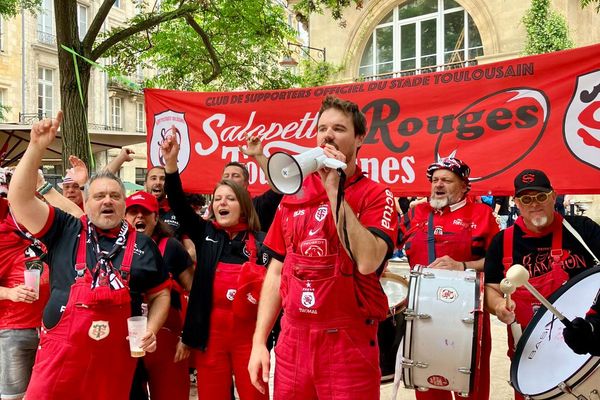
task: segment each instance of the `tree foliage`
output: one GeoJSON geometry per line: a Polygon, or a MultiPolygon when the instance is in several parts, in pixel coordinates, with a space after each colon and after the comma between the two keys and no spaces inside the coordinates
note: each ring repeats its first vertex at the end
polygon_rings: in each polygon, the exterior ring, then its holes
{"type": "MultiPolygon", "coordinates": [[[[88,93],[92,66],[81,58],[74,60],[72,54],[62,49],[63,45],[74,50],[78,54],[95,62],[111,57],[114,62],[108,69],[122,73],[133,73],[139,64],[160,72],[146,84],[166,88],[196,90],[269,89],[303,85],[303,78],[278,65],[287,50],[287,41],[295,39],[295,33],[289,28],[286,17],[280,5],[270,0],[165,0],[147,12],[140,13],[120,27],[115,27],[107,33],[100,33],[114,4],[114,0],[104,0],[93,17],[85,37],[81,40],[78,35],[77,0],[54,0],[54,11],[59,64],[61,108],[66,112],[62,126],[63,163],[66,167],[69,154],[76,155],[89,165],[93,165],[87,125],[88,93]]],[[[19,0],[0,0],[5,5],[19,0]]]]}
{"type": "MultiPolygon", "coordinates": [[[[236,1],[216,0],[204,3],[197,12],[152,30],[140,32],[114,45],[109,52],[118,67],[132,74],[140,63],[149,68],[156,68],[161,72],[145,83],[149,86],[187,90],[275,89],[299,85],[300,79],[289,70],[278,65],[287,49],[285,44],[297,34],[289,27],[283,8],[270,0],[240,0],[236,1]]],[[[176,10],[180,5],[172,0],[161,3],[162,11],[176,10]]]]}
{"type": "Polygon", "coordinates": [[[583,8],[588,6],[594,4],[596,11],[600,13],[600,0],[580,0],[580,3],[582,7],[583,8]]]}
{"type": "Polygon", "coordinates": [[[0,16],[7,17],[13,17],[22,9],[28,10],[34,12],[38,12],[41,0],[0,0],[0,16]]]}
{"type": "Polygon", "coordinates": [[[571,48],[575,45],[569,37],[569,30],[565,18],[555,11],[550,9],[550,0],[532,0],[531,7],[524,16],[523,21],[527,32],[526,43],[524,52],[528,55],[547,53],[571,48]]]}

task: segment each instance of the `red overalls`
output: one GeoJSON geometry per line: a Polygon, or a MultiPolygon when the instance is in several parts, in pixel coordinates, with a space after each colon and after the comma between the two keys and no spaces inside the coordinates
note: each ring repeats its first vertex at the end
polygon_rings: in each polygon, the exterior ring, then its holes
{"type": "Polygon", "coordinates": [[[354,275],[359,273],[345,252],[326,256],[306,256],[295,253],[290,239],[283,267],[280,288],[284,311],[281,323],[282,328],[275,350],[276,355],[274,399],[289,400],[333,399],[340,400],[361,400],[380,399],[380,381],[379,352],[377,341],[378,320],[384,319],[387,306],[387,300],[382,290],[379,297],[371,299],[382,311],[381,315],[367,316],[358,304],[354,275]]]}
{"type": "Polygon", "coordinates": [[[114,289],[108,286],[101,286],[91,289],[92,277],[86,262],[87,223],[83,217],[83,225],[79,241],[75,267],[77,276],[70,290],[69,300],[58,324],[49,330],[42,327],[42,333],[31,380],[26,393],[26,398],[34,400],[68,399],[105,400],[128,400],[136,363],[136,359],[131,357],[128,340],[127,318],[131,316],[131,304],[128,283],[129,274],[136,235],[135,231],[129,232],[120,269],[124,288],[114,289]]]}
{"type": "MultiPolygon", "coordinates": [[[[468,227],[450,233],[434,234],[434,213],[430,213],[427,225],[422,225],[414,234],[410,246],[406,251],[412,267],[418,264],[426,266],[430,264],[438,257],[446,255],[457,261],[474,261],[471,248],[472,244],[472,233],[469,227],[472,219],[471,213],[467,212],[463,217],[463,224],[468,227]]],[[[477,347],[476,362],[473,383],[469,396],[463,399],[480,400],[489,400],[490,376],[491,336],[490,317],[488,312],[483,310],[483,301],[480,301],[481,307],[479,312],[483,312],[482,323],[478,327],[478,337],[482,337],[477,347]]],[[[423,392],[415,391],[416,398],[420,400],[438,400],[453,399],[452,392],[432,389],[423,392]]]]}
{"type": "MultiPolygon", "coordinates": [[[[544,274],[535,277],[529,278],[528,282],[541,294],[546,298],[562,286],[569,279],[569,275],[563,268],[563,260],[568,256],[568,252],[562,250],[562,217],[556,212],[554,218],[559,220],[558,228],[552,234],[552,242],[550,254],[552,258],[551,270],[544,274]]],[[[526,288],[522,286],[517,289],[510,297],[515,303],[515,318],[524,330],[541,304],[526,288]]],[[[503,260],[504,270],[505,274],[513,264],[514,225],[504,230],[503,247],[503,260]]],[[[508,356],[512,359],[514,352],[514,339],[509,325],[507,325],[508,337],[508,356]]],[[[515,399],[525,399],[522,395],[515,391],[515,399]]]]}
{"type": "MultiPolygon", "coordinates": [[[[185,290],[179,285],[175,279],[171,278],[171,295],[178,295],[182,309],[178,310],[171,305],[166,321],[156,335],[157,347],[155,352],[146,354],[143,360],[144,366],[148,374],[149,389],[152,400],[188,400],[190,388],[189,365],[185,360],[175,363],[174,359],[177,346],[179,342],[187,307],[187,300],[185,296],[185,290]]],[[[163,256],[168,238],[164,238],[158,243],[160,252],[163,256]]]]}
{"type": "MultiPolygon", "coordinates": [[[[195,352],[197,375],[198,398],[209,400],[231,400],[232,372],[235,377],[235,385],[241,400],[265,400],[269,398],[268,393],[263,395],[251,384],[248,368],[248,364],[252,347],[252,338],[256,322],[235,317],[232,308],[232,304],[239,284],[238,280],[242,265],[219,262],[216,267],[213,285],[213,299],[210,322],[209,338],[205,352],[195,352]]],[[[246,244],[249,251],[253,243],[254,237],[250,234],[246,244]]]]}

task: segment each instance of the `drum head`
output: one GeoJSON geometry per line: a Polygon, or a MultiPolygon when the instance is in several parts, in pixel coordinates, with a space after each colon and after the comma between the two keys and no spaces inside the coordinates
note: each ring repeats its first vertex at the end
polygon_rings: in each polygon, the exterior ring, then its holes
{"type": "MultiPolygon", "coordinates": [[[[575,353],[565,344],[562,333],[564,326],[552,313],[542,306],[536,313],[524,332],[518,344],[511,366],[511,381],[518,392],[537,398],[550,398],[561,392],[557,387],[561,382],[566,382],[571,388],[575,386],[590,373],[600,362],[600,358],[587,355],[579,355],[575,353]]],[[[548,299],[569,321],[576,317],[585,315],[592,303],[600,285],[600,266],[579,274],[554,293],[548,299]]]]}
{"type": "Polygon", "coordinates": [[[388,308],[394,312],[389,312],[388,315],[397,314],[401,313],[406,307],[408,292],[408,283],[405,278],[390,272],[384,272],[380,280],[383,289],[388,299],[388,308]]]}

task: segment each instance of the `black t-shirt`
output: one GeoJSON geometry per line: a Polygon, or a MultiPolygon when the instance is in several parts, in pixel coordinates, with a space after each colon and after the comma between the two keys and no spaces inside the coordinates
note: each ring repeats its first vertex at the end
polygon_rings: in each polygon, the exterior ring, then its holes
{"type": "MultiPolygon", "coordinates": [[[[58,323],[68,299],[71,286],[75,282],[76,273],[74,268],[82,225],[81,221],[57,208],[54,208],[54,213],[49,215],[54,217],[49,228],[40,239],[48,247],[48,262],[50,269],[51,295],[43,315],[44,325],[49,329],[58,323]]],[[[142,233],[137,233],[129,280],[129,285],[132,298],[132,315],[140,315],[141,294],[157,287],[167,280],[168,272],[164,264],[158,248],[152,239],[142,233]]],[[[87,264],[90,271],[96,264],[96,256],[91,244],[88,243],[86,255],[87,264]]],[[[116,238],[99,235],[100,246],[103,250],[110,251],[116,238]]],[[[123,247],[113,260],[113,266],[119,269],[123,259],[125,247],[123,247]]]]}
{"type": "Polygon", "coordinates": [[[167,239],[165,250],[163,256],[164,263],[169,271],[176,280],[180,274],[189,267],[193,265],[193,261],[189,254],[180,242],[176,239],[171,237],[167,239]]]}
{"type": "Polygon", "coordinates": [[[268,190],[261,195],[252,198],[252,202],[255,209],[258,215],[261,226],[260,231],[267,232],[274,219],[275,213],[283,195],[272,190],[268,190]]]}
{"type": "MultiPolygon", "coordinates": [[[[541,237],[524,237],[524,232],[518,225],[514,225],[513,250],[513,259],[512,264],[520,264],[527,268],[532,278],[551,271],[551,258],[550,253],[552,241],[552,234],[541,237]]],[[[571,278],[586,269],[594,266],[594,259],[578,240],[562,225],[562,248],[569,251],[569,256],[564,260],[563,268],[571,278]]],[[[499,284],[504,277],[504,267],[502,263],[503,255],[503,240],[505,231],[501,231],[493,239],[487,251],[484,267],[486,283],[499,284]]],[[[600,226],[587,217],[579,216],[568,216],[564,217],[581,236],[586,244],[594,253],[600,260],[600,226]]]]}
{"type": "Polygon", "coordinates": [[[494,205],[500,205],[500,207],[498,211],[498,215],[508,215],[510,211],[509,196],[494,196],[494,205]]]}

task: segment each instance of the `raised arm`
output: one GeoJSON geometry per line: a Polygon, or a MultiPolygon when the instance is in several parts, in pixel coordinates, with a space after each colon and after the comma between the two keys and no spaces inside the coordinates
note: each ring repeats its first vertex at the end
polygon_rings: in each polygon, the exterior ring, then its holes
{"type": "Polygon", "coordinates": [[[43,153],[55,138],[63,118],[63,112],[59,111],[55,119],[45,119],[35,123],[32,127],[29,144],[12,177],[8,197],[12,209],[17,220],[30,232],[34,234],[40,232],[43,228],[48,218],[49,212],[49,206],[36,197],[36,191],[37,171],[43,157],[43,153]]]}
{"type": "Polygon", "coordinates": [[[126,162],[132,161],[133,159],[132,154],[134,154],[133,150],[123,147],[118,155],[114,158],[106,165],[104,169],[116,175],[120,169],[122,165],[126,162]]]}
{"type": "Polygon", "coordinates": [[[239,146],[240,151],[247,156],[254,158],[265,175],[268,181],[270,188],[277,193],[280,193],[275,187],[272,183],[269,176],[267,168],[268,160],[263,151],[262,140],[256,135],[251,135],[247,137],[247,141],[246,145],[239,146]]]}
{"type": "Polygon", "coordinates": [[[47,202],[51,205],[60,209],[78,218],[83,215],[83,210],[73,202],[65,197],[54,188],[53,186],[46,182],[42,173],[41,170],[38,170],[38,178],[36,187],[38,188],[38,193],[42,195],[47,202]]]}

